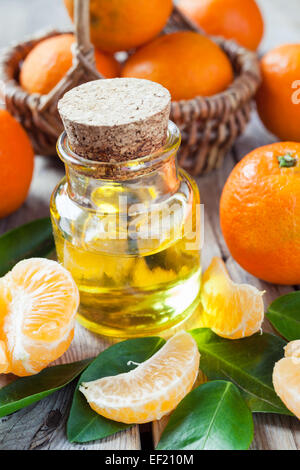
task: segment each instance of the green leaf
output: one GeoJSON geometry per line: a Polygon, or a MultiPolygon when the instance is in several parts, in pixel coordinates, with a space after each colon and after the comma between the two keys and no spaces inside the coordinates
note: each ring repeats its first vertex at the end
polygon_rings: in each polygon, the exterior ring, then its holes
{"type": "Polygon", "coordinates": [[[95,359],[81,376],[74,394],[71,410],[67,425],[67,435],[70,442],[75,442],[82,443],[106,437],[124,429],[131,427],[131,425],[121,423],[104,418],[92,410],[83,394],[79,390],[79,385],[83,382],[88,382],[108,376],[112,376],[132,370],[138,365],[131,362],[140,363],[148,359],[162,347],[165,343],[164,339],[157,337],[147,337],[128,340],[116,344],[107,349],[103,352],[95,359]]]}
{"type": "Polygon", "coordinates": [[[253,421],[251,412],[242,397],[237,387],[230,382],[224,381],[213,381],[202,385],[190,392],[180,403],[172,414],[170,419],[160,439],[157,449],[162,450],[243,450],[248,449],[253,439],[253,421]]]}
{"type": "Polygon", "coordinates": [[[289,341],[300,339],[300,291],[296,292],[292,292],[286,295],[280,297],[275,300],[269,307],[266,315],[269,320],[276,330],[285,338],[289,341]]]}
{"type": "Polygon", "coordinates": [[[47,368],[38,374],[32,376],[21,378],[0,389],[0,418],[32,404],[44,398],[58,390],[64,387],[82,373],[85,368],[91,363],[92,359],[84,360],[68,364],[60,365],[47,368]]]}
{"type": "Polygon", "coordinates": [[[7,232],[0,237],[0,276],[5,275],[16,263],[25,258],[38,257],[45,257],[50,254],[54,247],[54,242],[50,218],[48,216],[47,218],[39,219],[7,232]]]}
{"type": "Polygon", "coordinates": [[[254,335],[248,338],[237,340],[229,340],[219,337],[209,329],[204,328],[194,330],[190,332],[196,341],[201,355],[200,364],[200,368],[210,380],[220,379],[229,380],[239,387],[241,392],[249,407],[254,412],[267,412],[292,415],[284,405],[276,394],[272,382],[272,374],[275,362],[283,357],[283,349],[287,342],[276,336],[266,333],[254,335]]]}

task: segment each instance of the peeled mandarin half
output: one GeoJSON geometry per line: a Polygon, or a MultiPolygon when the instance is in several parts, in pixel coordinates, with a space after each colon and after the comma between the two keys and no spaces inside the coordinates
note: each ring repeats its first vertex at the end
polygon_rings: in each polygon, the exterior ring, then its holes
{"type": "Polygon", "coordinates": [[[130,372],[110,377],[105,377],[94,381],[81,384],[80,390],[86,398],[90,406],[99,414],[112,420],[127,423],[144,423],[156,420],[171,412],[192,388],[198,374],[200,355],[195,341],[190,334],[182,331],[173,336],[157,353],[130,372]]]}
{"type": "Polygon", "coordinates": [[[6,347],[4,341],[0,341],[0,374],[2,373],[6,373],[8,370],[9,365],[8,363],[6,351],[6,347]]]}
{"type": "Polygon", "coordinates": [[[44,368],[51,362],[59,357],[68,349],[73,337],[75,316],[79,302],[79,294],[78,289],[69,272],[58,263],[51,260],[39,258],[32,258],[20,262],[0,280],[0,373],[11,373],[21,376],[36,374],[44,368]]]}
{"type": "Polygon", "coordinates": [[[201,320],[201,326],[211,328],[218,335],[230,339],[237,339],[253,335],[260,330],[264,317],[263,292],[248,284],[236,284],[230,278],[224,263],[220,258],[215,257],[206,271],[203,276],[201,296],[202,295],[203,312],[201,320]]]}
{"type": "Polygon", "coordinates": [[[285,352],[285,357],[296,357],[300,358],[300,340],[296,340],[288,343],[286,347],[284,348],[285,352]]]}
{"type": "Polygon", "coordinates": [[[289,342],[285,349],[285,357],[275,364],[273,372],[273,382],[274,388],[277,394],[289,410],[292,411],[300,420],[300,340],[289,342]]]}

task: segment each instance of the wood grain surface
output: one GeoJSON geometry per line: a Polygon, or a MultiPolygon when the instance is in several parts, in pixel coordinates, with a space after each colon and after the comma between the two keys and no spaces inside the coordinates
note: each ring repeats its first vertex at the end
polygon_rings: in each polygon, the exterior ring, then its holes
{"type": "MultiPolygon", "coordinates": [[[[37,403],[0,420],[0,450],[9,449],[137,449],[141,448],[140,430],[145,430],[137,426],[109,438],[84,445],[69,444],[66,438],[65,429],[74,384],[37,403]]],[[[223,185],[235,164],[251,150],[258,146],[273,142],[274,138],[266,132],[254,111],[252,120],[245,133],[226,157],[223,168],[211,174],[198,179],[202,202],[205,208],[205,240],[202,260],[204,270],[208,265],[213,255],[221,256],[225,261],[231,276],[237,282],[246,282],[266,291],[264,298],[266,306],[278,296],[294,290],[294,286],[273,286],[254,278],[239,267],[232,259],[223,240],[219,224],[218,211],[219,200],[223,185]]],[[[0,48],[22,39],[36,31],[46,27],[57,26],[62,27],[71,25],[61,0],[0,0],[0,48]]],[[[0,220],[0,233],[31,220],[48,215],[50,194],[64,173],[63,167],[58,159],[36,156],[34,177],[29,196],[20,210],[5,219],[0,220]]],[[[300,42],[300,0],[258,0],[265,17],[266,26],[265,37],[259,53],[283,42],[300,42]]],[[[254,418],[255,422],[255,437],[251,449],[278,449],[293,450],[300,449],[300,423],[296,418],[266,414],[256,414],[254,418]]],[[[108,342],[77,325],[75,339],[70,349],[58,362],[69,362],[95,355],[108,346],[108,342]]],[[[158,441],[164,422],[152,424],[154,441],[158,441]]],[[[0,386],[13,379],[2,375],[0,379],[0,386]]],[[[267,321],[263,324],[265,330],[272,331],[267,321]]]]}

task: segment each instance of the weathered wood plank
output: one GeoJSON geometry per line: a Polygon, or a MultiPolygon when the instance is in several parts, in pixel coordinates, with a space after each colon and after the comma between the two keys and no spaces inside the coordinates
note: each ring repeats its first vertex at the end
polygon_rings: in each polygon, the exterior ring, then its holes
{"type": "MultiPolygon", "coordinates": [[[[141,446],[137,427],[102,441],[86,445],[70,446],[65,437],[65,426],[72,393],[73,384],[38,403],[16,413],[0,421],[0,449],[118,449],[137,449],[141,446]]],[[[205,205],[205,243],[202,260],[204,270],[213,256],[221,256],[225,259],[229,271],[233,279],[238,282],[248,282],[266,291],[265,298],[266,306],[278,296],[291,290],[292,288],[266,284],[254,278],[240,268],[231,258],[221,233],[218,217],[218,203],[222,188],[235,162],[255,147],[272,142],[274,138],[264,130],[254,113],[253,119],[244,136],[239,139],[232,152],[226,157],[223,169],[199,179],[202,201],[205,205]]],[[[0,47],[6,46],[12,41],[22,40],[24,36],[50,25],[60,27],[69,26],[70,22],[64,9],[62,0],[51,0],[51,8],[49,0],[10,0],[10,2],[0,2],[0,47]]],[[[0,221],[0,233],[33,219],[47,215],[50,196],[53,188],[63,174],[63,169],[58,160],[54,160],[37,157],[34,177],[29,196],[22,208],[10,217],[0,221]]],[[[262,0],[258,0],[265,15],[266,31],[261,50],[264,51],[280,43],[299,41],[300,32],[299,0],[262,0]]],[[[255,438],[252,449],[300,449],[300,423],[294,418],[271,415],[255,415],[255,438]]],[[[75,342],[61,360],[67,362],[96,354],[109,344],[77,325],[75,342]]],[[[156,443],[159,437],[163,423],[155,423],[153,427],[156,443]]],[[[0,387],[13,378],[4,376],[0,380],[0,387]]],[[[270,331],[267,321],[263,328],[270,331]]]]}

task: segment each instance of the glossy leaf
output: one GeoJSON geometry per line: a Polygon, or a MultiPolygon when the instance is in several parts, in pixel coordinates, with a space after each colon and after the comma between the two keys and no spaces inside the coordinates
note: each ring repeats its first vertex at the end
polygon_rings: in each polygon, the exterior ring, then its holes
{"type": "Polygon", "coordinates": [[[286,295],[280,297],[275,300],[269,307],[266,315],[269,320],[276,330],[285,338],[289,341],[300,339],[300,292],[298,291],[296,292],[292,292],[286,295]]]}
{"type": "Polygon", "coordinates": [[[244,450],[249,448],[253,438],[253,422],[252,415],[249,409],[236,386],[230,382],[226,381],[212,381],[198,387],[189,393],[180,403],[172,415],[162,435],[159,443],[156,449],[165,450],[244,450]]]}
{"type": "Polygon", "coordinates": [[[0,389],[0,417],[5,416],[34,403],[44,398],[65,386],[81,374],[86,367],[91,363],[92,359],[84,360],[68,364],[60,365],[47,368],[38,374],[32,376],[21,378],[0,389]]]}
{"type": "Polygon", "coordinates": [[[283,357],[283,349],[287,342],[276,336],[266,333],[254,335],[248,338],[237,340],[229,340],[219,337],[210,330],[204,328],[191,331],[191,333],[197,342],[201,357],[200,364],[200,368],[210,380],[222,379],[231,381],[240,388],[240,390],[250,409],[254,412],[269,412],[283,414],[291,414],[284,405],[276,394],[272,382],[272,375],[274,364],[283,357]]]}
{"type": "Polygon", "coordinates": [[[0,276],[5,275],[16,263],[25,258],[38,257],[45,257],[50,254],[54,247],[54,242],[50,218],[48,216],[47,218],[39,219],[21,226],[6,233],[0,237],[0,276]]]}
{"type": "Polygon", "coordinates": [[[78,390],[79,386],[82,382],[87,382],[107,376],[112,376],[132,370],[140,363],[148,359],[166,343],[162,338],[154,337],[144,338],[132,339],[115,344],[101,353],[90,365],[80,377],[73,399],[71,410],[67,425],[67,434],[69,441],[82,443],[106,437],[124,429],[131,427],[130,425],[110,420],[99,415],[92,410],[83,394],[78,390]]]}

